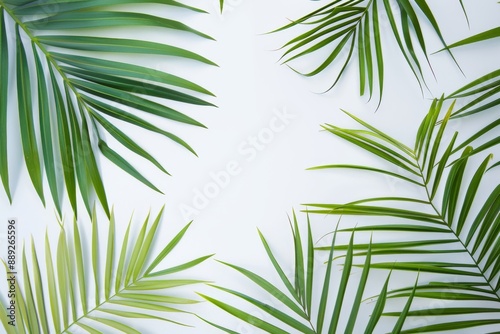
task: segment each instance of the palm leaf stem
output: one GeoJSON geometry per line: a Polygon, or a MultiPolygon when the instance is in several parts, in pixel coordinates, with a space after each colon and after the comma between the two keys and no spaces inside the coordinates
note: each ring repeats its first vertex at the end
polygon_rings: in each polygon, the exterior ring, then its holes
{"type": "Polygon", "coordinates": [[[307,317],[306,319],[311,329],[314,333],[319,334],[316,329],[313,323],[312,322],[312,316],[310,312],[307,308],[307,306],[305,302],[300,302],[301,306],[304,312],[307,317]]]}
{"type": "Polygon", "coordinates": [[[434,204],[431,198],[428,186],[428,182],[426,180],[423,169],[419,163],[418,159],[415,159],[418,166],[418,172],[423,182],[427,198],[427,201],[432,208],[435,212],[438,217],[438,220],[442,221],[443,225],[446,226],[453,235],[462,246],[472,260],[474,264],[479,271],[482,277],[488,285],[491,290],[497,297],[500,302],[500,294],[499,296],[500,291],[496,292],[495,288],[493,286],[485,273],[468,248],[464,243],[460,237],[451,227],[447,222],[443,215],[434,204]]]}
{"type": "Polygon", "coordinates": [[[93,308],[85,312],[78,318],[71,323],[65,328],[63,329],[61,333],[65,333],[66,332],[73,326],[77,324],[81,320],[88,317],[92,312],[97,311],[98,311],[100,307],[107,303],[122,292],[126,291],[130,286],[132,286],[139,281],[145,277],[141,277],[134,280],[127,285],[123,287],[123,288],[111,295],[96,306],[93,308]]]}

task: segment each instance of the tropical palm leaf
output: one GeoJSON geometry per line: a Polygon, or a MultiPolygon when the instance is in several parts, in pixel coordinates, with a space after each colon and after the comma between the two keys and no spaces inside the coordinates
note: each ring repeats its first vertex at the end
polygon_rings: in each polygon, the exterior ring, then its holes
{"type": "MultiPolygon", "coordinates": [[[[382,315],[388,291],[389,276],[382,288],[377,302],[369,319],[362,319],[359,313],[359,308],[363,301],[365,287],[368,281],[371,259],[371,247],[368,246],[367,251],[363,264],[358,265],[363,268],[359,280],[351,278],[352,270],[355,266],[355,254],[354,233],[351,234],[349,246],[341,250],[344,258],[342,275],[337,278],[338,282],[335,289],[331,285],[335,279],[333,274],[334,252],[334,247],[330,247],[329,259],[325,273],[321,279],[320,296],[313,294],[317,288],[314,282],[317,272],[311,228],[309,218],[305,237],[300,231],[295,213],[293,217],[292,229],[294,248],[294,261],[293,278],[289,278],[286,274],[286,268],[279,263],[265,237],[259,232],[260,237],[269,259],[273,266],[276,276],[280,278],[280,285],[275,285],[269,280],[247,269],[227,263],[222,263],[239,272],[269,294],[270,303],[265,303],[245,293],[218,286],[214,287],[228,294],[240,298],[266,314],[262,317],[255,316],[221,300],[205,295],[200,295],[213,304],[237,318],[268,333],[284,334],[293,332],[309,334],[320,333],[356,333],[355,328],[363,320],[367,329],[366,333],[371,333],[382,315]],[[346,293],[356,286],[356,293],[353,299],[353,305],[349,310],[344,305],[345,300],[351,299],[346,293]],[[340,317],[349,317],[346,326],[340,325],[340,317]],[[333,311],[329,310],[333,304],[333,311]]],[[[228,333],[237,333],[221,325],[205,320],[216,328],[228,333]]],[[[336,233],[334,233],[332,245],[336,245],[336,233]]],[[[406,317],[406,312],[402,312],[401,318],[406,317]]]]}
{"type": "MultiPolygon", "coordinates": [[[[399,271],[413,271],[432,275],[432,280],[423,280],[415,287],[390,291],[387,297],[409,297],[417,299],[447,301],[439,306],[410,311],[406,316],[413,317],[440,314],[424,325],[402,330],[401,333],[407,333],[450,330],[461,328],[478,327],[500,323],[500,183],[487,173],[492,154],[482,158],[478,165],[471,161],[472,147],[468,146],[458,152],[455,145],[458,133],[445,140],[447,124],[453,112],[454,103],[449,107],[442,121],[436,125],[445,100],[434,100],[429,112],[419,127],[413,149],[352,115],[348,114],[361,125],[364,129],[345,129],[330,125],[324,125],[325,130],[357,146],[381,159],[387,166],[382,168],[354,165],[330,165],[317,167],[312,169],[344,169],[361,170],[377,175],[387,175],[398,179],[400,189],[402,184],[411,188],[416,196],[408,197],[397,194],[385,197],[374,197],[343,204],[307,204],[309,213],[372,217],[353,228],[344,228],[339,231],[372,232],[375,240],[370,244],[356,244],[359,251],[353,256],[365,256],[367,247],[371,248],[372,259],[371,268],[399,271]],[[383,237],[394,231],[400,239],[396,243],[383,237]],[[457,321],[458,317],[466,314],[473,316],[473,320],[457,321]],[[460,158],[449,164],[453,154],[461,154],[460,158]],[[481,193],[486,194],[484,202],[478,199],[481,193]],[[393,258],[396,262],[387,262],[388,256],[393,258]]],[[[390,316],[400,316],[402,312],[385,312],[390,316]]]]}
{"type": "MultiPolygon", "coordinates": [[[[452,153],[459,152],[468,146],[475,145],[476,147],[469,151],[468,156],[471,156],[492,148],[500,144],[500,135],[494,135],[500,123],[500,117],[494,117],[500,103],[500,70],[496,70],[475,80],[447,96],[446,99],[459,99],[459,101],[464,101],[463,106],[451,114],[450,119],[455,119],[470,116],[480,112],[489,111],[493,117],[489,124],[482,126],[466,139],[454,147],[452,153]]],[[[498,163],[491,166],[490,169],[495,167],[498,163]]]]}
{"type": "Polygon", "coordinates": [[[0,1],[0,95],[0,173],[4,189],[12,202],[12,193],[9,181],[7,130],[7,119],[13,117],[14,102],[8,99],[8,86],[15,82],[20,122],[20,135],[26,164],[32,183],[40,198],[45,204],[44,173],[54,202],[60,214],[63,196],[59,190],[63,183],[72,209],[77,213],[77,188],[79,188],[87,210],[90,214],[95,194],[109,217],[106,192],[98,165],[98,151],[120,168],[155,191],[161,192],[119,153],[107,144],[106,137],[112,136],[119,145],[145,159],[168,175],[166,170],[149,152],[134,141],[119,125],[127,123],[151,132],[160,134],[194,153],[193,149],[177,135],[163,129],[147,120],[147,114],[168,120],[203,127],[201,123],[169,106],[168,101],[179,102],[191,105],[209,106],[213,104],[199,97],[214,95],[206,89],[183,78],[151,68],[121,62],[113,59],[114,54],[158,55],[182,58],[211,65],[216,64],[196,53],[175,46],[135,39],[103,37],[109,28],[158,27],[196,35],[206,39],[212,38],[176,20],[129,10],[115,9],[115,5],[156,3],[196,12],[204,11],[172,0],[119,1],[115,0],[63,1],[44,0],[40,1],[0,1]],[[15,75],[9,77],[8,68],[15,68],[15,75]],[[149,98],[162,98],[161,104],[149,98]],[[37,79],[31,84],[30,77],[37,79]],[[10,57],[9,52],[16,56],[10,57]]]}
{"type": "Polygon", "coordinates": [[[495,107],[500,104],[500,98],[498,97],[500,90],[500,70],[495,70],[473,81],[450,94],[445,98],[449,99],[474,98],[462,107],[452,113],[451,117],[452,119],[469,116],[495,107]]]}
{"type": "Polygon", "coordinates": [[[78,331],[92,333],[101,333],[99,328],[112,328],[125,333],[139,333],[133,320],[138,318],[162,320],[173,324],[185,325],[176,320],[175,314],[184,313],[182,305],[198,302],[190,298],[180,297],[175,288],[202,282],[198,280],[178,278],[177,274],[197,265],[211,256],[206,256],[166,269],[160,269],[159,265],[166,258],[182,239],[190,224],[184,227],[151,262],[151,253],[163,211],[163,208],[154,220],[147,217],[136,237],[131,236],[131,222],[121,243],[116,242],[114,217],[111,215],[107,237],[107,249],[102,249],[103,242],[98,234],[98,223],[94,212],[92,219],[92,236],[89,248],[83,243],[80,229],[75,220],[71,234],[62,225],[56,250],[51,245],[47,234],[45,246],[45,262],[41,262],[32,239],[30,247],[22,251],[22,284],[17,281],[15,301],[17,308],[15,328],[7,323],[12,320],[7,318],[3,301],[0,316],[6,333],[68,333],[78,331]],[[45,263],[46,275],[42,276],[40,267],[45,263]],[[31,254],[31,266],[28,262],[27,254],[31,254]],[[115,250],[116,246],[120,247],[119,253],[115,250]],[[94,295],[90,297],[93,289],[94,295]]]}
{"type": "Polygon", "coordinates": [[[342,64],[337,76],[328,90],[332,89],[339,81],[351,60],[357,54],[359,67],[360,95],[368,93],[371,98],[378,85],[378,96],[379,104],[383,94],[385,66],[383,52],[381,32],[382,13],[386,15],[395,40],[402,54],[420,86],[425,85],[425,81],[421,63],[426,62],[430,65],[424,32],[422,27],[424,23],[429,24],[446,49],[446,44],[434,14],[425,1],[421,0],[398,0],[394,2],[387,0],[335,0],[304,16],[274,31],[276,32],[302,25],[308,27],[307,31],[288,42],[282,47],[285,51],[282,57],[283,63],[287,64],[296,59],[301,58],[327,47],[330,52],[323,62],[312,71],[304,73],[295,71],[309,77],[318,75],[336,61],[342,64]],[[422,15],[426,22],[421,22],[422,15]]]}

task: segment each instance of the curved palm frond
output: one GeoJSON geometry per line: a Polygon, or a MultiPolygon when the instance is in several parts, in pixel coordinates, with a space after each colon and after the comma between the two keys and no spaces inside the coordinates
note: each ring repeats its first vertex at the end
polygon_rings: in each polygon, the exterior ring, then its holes
{"type": "Polygon", "coordinates": [[[214,106],[199,96],[213,96],[208,90],[186,79],[151,68],[113,60],[113,55],[130,54],[138,56],[151,55],[171,56],[211,65],[215,64],[199,54],[171,45],[136,39],[103,37],[109,28],[146,27],[158,27],[196,35],[207,40],[211,37],[176,20],[120,8],[114,9],[115,5],[158,3],[167,7],[172,6],[196,12],[204,11],[172,0],[119,1],[115,0],[67,1],[0,1],[0,95],[0,173],[4,189],[12,202],[12,196],[9,181],[7,142],[7,119],[12,117],[13,101],[8,100],[8,85],[17,82],[15,92],[18,104],[22,147],[26,164],[33,186],[44,204],[44,171],[56,209],[60,214],[63,195],[59,190],[63,183],[73,211],[77,213],[77,187],[90,215],[95,194],[109,217],[109,209],[105,189],[98,166],[98,151],[117,166],[155,191],[161,192],[118,152],[107,144],[106,136],[111,136],[123,149],[133,152],[167,174],[166,170],[149,152],[134,141],[118,124],[129,124],[163,136],[195,153],[189,145],[176,135],[148,121],[146,115],[151,115],[168,120],[203,127],[201,123],[167,105],[169,101],[191,105],[214,106]],[[8,68],[16,69],[14,75],[9,75],[8,68]],[[161,104],[149,98],[162,98],[161,104]],[[30,77],[37,79],[31,84],[30,77]]]}
{"type": "Polygon", "coordinates": [[[368,93],[371,99],[377,84],[379,105],[383,95],[385,67],[383,53],[380,22],[383,22],[382,13],[386,14],[394,37],[402,54],[420,86],[421,90],[425,82],[422,66],[422,56],[431,68],[420,16],[422,14],[427,24],[431,26],[435,34],[446,49],[446,44],[434,14],[425,1],[421,0],[396,0],[395,5],[388,0],[336,0],[274,31],[276,32],[302,25],[308,26],[308,30],[285,44],[282,48],[286,50],[282,57],[283,63],[287,64],[296,59],[304,57],[326,47],[331,51],[321,64],[312,71],[305,73],[297,72],[308,77],[314,76],[322,72],[336,61],[343,63],[336,79],[328,90],[333,88],[341,78],[348,65],[356,54],[358,59],[360,84],[360,96],[368,93]]]}
{"type": "Polygon", "coordinates": [[[11,319],[6,317],[3,301],[0,317],[7,333],[68,333],[78,331],[93,333],[100,333],[99,328],[112,328],[125,333],[140,333],[135,327],[133,320],[137,318],[162,320],[177,325],[184,325],[168,314],[185,313],[180,306],[198,302],[190,298],[180,297],[178,293],[167,293],[183,286],[201,283],[203,281],[180,278],[172,274],[180,273],[199,264],[211,256],[206,256],[166,269],[159,269],[159,265],[171,252],[181,240],[190,225],[185,226],[163,249],[151,262],[151,251],[163,213],[163,208],[154,220],[147,216],[137,237],[132,236],[130,222],[122,243],[116,243],[114,218],[111,214],[105,250],[101,248],[103,243],[98,234],[98,223],[94,213],[92,219],[92,235],[89,247],[85,247],[78,224],[74,221],[72,234],[61,227],[55,257],[47,235],[45,246],[45,262],[40,262],[32,239],[31,250],[23,248],[21,265],[22,283],[16,281],[16,295],[14,300],[17,307],[15,327],[7,324],[11,319]],[[42,276],[40,267],[45,265],[46,276],[42,276]],[[31,267],[28,263],[27,253],[31,253],[31,267]],[[115,245],[122,245],[119,253],[115,251],[115,245]],[[89,296],[94,291],[93,299],[89,296]]]}
{"type": "MultiPolygon", "coordinates": [[[[333,274],[334,252],[335,247],[331,247],[325,273],[321,280],[321,294],[317,297],[313,292],[317,289],[314,278],[317,271],[310,223],[308,218],[307,235],[301,235],[296,216],[294,212],[292,230],[294,246],[294,259],[293,280],[286,275],[286,269],[278,261],[266,239],[259,230],[260,237],[276,275],[281,280],[279,287],[267,279],[247,269],[228,263],[222,263],[239,272],[269,294],[270,303],[265,303],[245,293],[218,286],[213,286],[229,295],[240,298],[266,314],[262,317],[256,316],[240,309],[219,299],[205,295],[200,295],[213,304],[237,318],[268,333],[279,334],[290,333],[292,328],[297,333],[313,334],[318,333],[335,333],[341,331],[340,317],[349,317],[343,332],[353,334],[355,326],[359,326],[359,321],[364,321],[365,333],[372,333],[382,315],[388,291],[389,276],[381,290],[380,295],[369,319],[361,319],[359,312],[368,278],[371,265],[371,247],[368,246],[364,262],[358,266],[363,267],[359,280],[352,277],[352,270],[355,266],[355,251],[357,247],[354,243],[354,233],[352,233],[349,245],[341,250],[344,259],[342,263],[343,271],[335,289],[331,285],[335,279],[333,274]],[[356,293],[353,299],[353,306],[348,310],[344,305],[345,299],[352,299],[346,293],[352,290],[354,286],[356,293]],[[333,311],[329,310],[333,304],[333,311]]],[[[204,320],[213,326],[227,333],[237,333],[232,330],[215,323],[204,320]]],[[[336,246],[336,232],[331,245],[336,246]]],[[[400,319],[405,317],[407,313],[401,312],[400,319]]]]}
{"type": "MultiPolygon", "coordinates": [[[[477,327],[500,323],[500,183],[486,171],[493,154],[487,155],[476,167],[471,160],[472,146],[461,150],[461,157],[450,164],[458,134],[454,134],[450,140],[444,140],[448,121],[453,112],[453,103],[449,108],[441,123],[436,128],[436,123],[443,107],[444,99],[434,100],[429,112],[419,127],[414,147],[411,148],[352,115],[348,114],[361,125],[363,129],[345,129],[329,125],[324,126],[325,130],[357,146],[381,159],[388,166],[383,168],[355,165],[328,165],[312,169],[353,169],[393,177],[413,190],[415,196],[407,197],[400,195],[367,198],[344,204],[307,204],[309,213],[372,217],[354,228],[346,228],[339,231],[372,232],[375,240],[370,246],[372,257],[371,269],[376,269],[412,271],[434,275],[432,280],[423,280],[415,287],[390,291],[387,298],[412,296],[416,299],[446,300],[440,306],[408,311],[408,317],[440,316],[430,319],[425,325],[402,330],[401,333],[410,333],[448,330],[477,327]],[[396,242],[390,242],[384,237],[394,231],[400,239],[396,242]],[[478,195],[487,191],[485,201],[480,201],[478,195]],[[396,262],[387,262],[387,256],[392,256],[396,262]],[[467,320],[460,319],[465,315],[472,316],[467,320]]],[[[401,312],[385,312],[389,316],[399,316],[401,312]]],[[[364,256],[365,250],[354,255],[364,256]]],[[[361,249],[369,246],[358,244],[361,249]]]]}

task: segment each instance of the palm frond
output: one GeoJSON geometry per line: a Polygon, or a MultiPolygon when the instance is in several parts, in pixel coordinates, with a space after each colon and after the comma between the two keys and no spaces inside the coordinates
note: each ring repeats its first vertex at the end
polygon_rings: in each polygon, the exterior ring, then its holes
{"type": "MultiPolygon", "coordinates": [[[[368,248],[363,264],[358,265],[363,268],[359,279],[352,279],[352,269],[357,266],[354,262],[355,248],[353,232],[349,244],[343,253],[345,259],[342,263],[343,269],[342,275],[336,278],[333,274],[334,258],[334,247],[330,247],[329,259],[327,262],[326,271],[321,279],[320,294],[316,296],[314,292],[317,288],[315,282],[315,277],[318,273],[314,253],[311,225],[308,218],[307,233],[301,233],[295,213],[291,224],[294,247],[294,263],[293,278],[286,275],[287,270],[277,259],[266,239],[259,230],[259,235],[275,273],[280,280],[279,285],[274,284],[269,280],[250,270],[228,263],[222,263],[239,272],[267,293],[271,301],[266,303],[245,293],[219,286],[213,286],[229,295],[240,298],[266,314],[262,317],[256,316],[229,304],[223,300],[199,294],[208,301],[237,318],[268,333],[290,333],[292,329],[298,333],[334,333],[342,331],[343,326],[345,333],[356,333],[355,327],[362,321],[368,323],[368,319],[361,319],[359,312],[369,274],[371,259],[371,247],[368,248]],[[348,310],[344,305],[345,300],[349,298],[345,293],[356,285],[353,306],[348,310]],[[347,325],[340,325],[340,317],[348,317],[347,325]],[[331,286],[336,280],[335,289],[331,286]],[[333,295],[337,295],[333,303],[333,295]]],[[[369,320],[370,326],[374,328],[381,317],[387,295],[389,278],[380,292],[380,297],[369,320]]],[[[219,324],[204,320],[208,323],[219,329],[228,333],[236,332],[219,324]]],[[[332,246],[336,246],[336,233],[334,233],[332,246]]]]}
{"type": "Polygon", "coordinates": [[[447,99],[474,98],[459,109],[452,113],[451,118],[457,118],[469,116],[495,107],[500,104],[500,97],[498,97],[500,90],[500,70],[495,70],[473,81],[450,94],[446,97],[447,99]]]}
{"type": "MultiPolygon", "coordinates": [[[[458,328],[480,327],[499,323],[500,303],[500,184],[486,173],[493,154],[487,154],[475,163],[471,157],[474,150],[470,145],[457,152],[456,145],[458,133],[451,135],[447,133],[447,125],[453,113],[454,102],[448,107],[441,122],[437,121],[444,108],[444,98],[433,101],[429,112],[419,127],[413,149],[348,113],[363,129],[345,129],[329,125],[324,126],[325,130],[361,148],[380,159],[388,167],[382,168],[372,168],[368,166],[328,165],[319,168],[345,168],[380,175],[383,168],[385,175],[396,174],[398,182],[413,190],[415,197],[406,197],[396,194],[390,196],[366,198],[345,204],[306,204],[310,209],[306,212],[333,215],[374,217],[373,221],[366,220],[354,228],[350,227],[339,230],[346,232],[372,232],[374,240],[370,245],[357,243],[354,256],[366,256],[368,246],[373,258],[370,268],[397,271],[410,271],[422,273],[417,286],[387,292],[387,298],[397,298],[447,300],[437,308],[420,310],[408,308],[406,317],[416,317],[431,313],[443,315],[433,319],[425,325],[404,329],[401,322],[397,332],[406,333],[452,330],[458,328]],[[395,232],[401,239],[395,242],[386,240],[387,232],[395,232]],[[462,322],[456,316],[463,314],[474,314],[474,320],[462,322]],[[449,162],[455,154],[462,154],[454,162],[449,162]],[[478,198],[481,193],[486,195],[484,202],[478,198]],[[432,280],[428,280],[425,275],[432,275],[432,280]]],[[[401,317],[402,312],[385,312],[384,315],[401,317]]],[[[347,249],[348,245],[335,245],[338,250],[347,249]]],[[[321,249],[325,251],[332,251],[328,248],[321,249]]]]}
{"type": "Polygon", "coordinates": [[[154,319],[185,326],[186,324],[179,322],[173,314],[186,313],[181,306],[198,302],[191,298],[180,297],[174,288],[201,283],[203,281],[180,278],[172,274],[182,272],[199,264],[212,256],[206,256],[163,270],[159,268],[160,263],[166,258],[181,240],[190,224],[183,228],[163,249],[151,262],[152,251],[163,210],[154,219],[146,218],[137,237],[131,237],[129,224],[123,241],[117,243],[115,239],[115,221],[112,213],[106,238],[107,249],[102,248],[103,243],[98,234],[98,223],[94,212],[92,219],[92,233],[91,244],[87,247],[83,244],[79,225],[74,221],[72,234],[62,226],[56,247],[50,244],[47,234],[45,241],[45,263],[39,261],[36,248],[32,239],[30,247],[22,251],[22,281],[17,281],[15,301],[17,310],[15,327],[8,325],[9,320],[2,303],[0,315],[5,330],[9,333],[66,333],[76,331],[99,333],[99,328],[112,328],[125,333],[139,333],[133,319],[154,319]],[[46,275],[42,275],[39,267],[45,264],[46,275]],[[27,253],[31,253],[31,266],[28,262],[27,253]],[[115,246],[121,246],[120,252],[116,252],[115,246]],[[92,288],[95,292],[94,297],[90,297],[92,288]]]}
{"type": "MultiPolygon", "coordinates": [[[[500,70],[495,70],[475,80],[455,91],[445,98],[449,100],[453,99],[462,102],[463,106],[451,114],[450,119],[455,119],[470,116],[480,112],[489,111],[493,117],[500,102],[500,70]]],[[[478,130],[474,130],[472,135],[462,141],[453,148],[452,153],[457,153],[469,146],[476,146],[469,151],[468,157],[490,149],[500,144],[500,136],[493,135],[500,124],[500,118],[494,116],[489,124],[481,125],[478,130]]],[[[456,159],[453,163],[460,159],[456,159]]]]}
{"type": "Polygon", "coordinates": [[[204,11],[172,0],[168,1],[57,1],[0,2],[0,93],[2,97],[0,107],[0,173],[4,190],[12,201],[12,194],[9,181],[7,130],[7,120],[12,117],[9,106],[14,102],[8,99],[7,84],[17,82],[15,92],[19,106],[20,134],[25,161],[32,183],[40,198],[45,204],[44,173],[50,189],[52,199],[60,214],[64,196],[60,191],[62,184],[74,212],[77,213],[77,187],[79,189],[89,215],[96,195],[109,217],[109,209],[105,188],[98,165],[100,153],[118,167],[153,190],[161,192],[114,148],[109,146],[106,137],[112,136],[123,149],[132,152],[168,175],[167,170],[145,149],[138,144],[120,127],[127,123],[151,132],[157,133],[195,153],[187,143],[176,135],[157,126],[147,120],[147,115],[200,127],[205,126],[170,105],[171,101],[196,106],[214,106],[203,98],[213,96],[210,91],[186,79],[148,67],[124,63],[113,59],[115,54],[152,55],[169,56],[211,65],[216,64],[199,54],[176,46],[136,39],[103,37],[111,29],[134,26],[163,28],[194,35],[204,39],[213,38],[177,20],[114,7],[118,5],[158,3],[167,7],[172,6],[198,13],[204,11]],[[16,68],[15,75],[10,78],[7,68],[16,68]],[[30,83],[29,77],[36,77],[36,83],[30,83]],[[161,98],[160,104],[150,98],[161,98]],[[8,56],[11,49],[16,57],[8,56]]]}
{"type": "MultiPolygon", "coordinates": [[[[416,79],[422,91],[425,84],[424,74],[421,63],[425,62],[431,68],[426,45],[423,24],[428,24],[447,50],[446,44],[434,14],[425,1],[421,0],[397,0],[394,4],[387,0],[335,0],[304,16],[274,31],[276,32],[301,26],[308,27],[306,31],[283,45],[284,52],[282,58],[285,65],[294,60],[327,48],[330,52],[323,62],[313,70],[305,73],[297,72],[308,77],[317,75],[336,62],[342,64],[337,76],[328,90],[332,89],[340,79],[356,53],[359,66],[360,95],[368,94],[371,99],[378,87],[378,95],[379,105],[383,94],[385,65],[380,23],[384,14],[386,15],[394,38],[405,60],[416,79]]],[[[455,60],[451,52],[448,54],[455,60]]]]}

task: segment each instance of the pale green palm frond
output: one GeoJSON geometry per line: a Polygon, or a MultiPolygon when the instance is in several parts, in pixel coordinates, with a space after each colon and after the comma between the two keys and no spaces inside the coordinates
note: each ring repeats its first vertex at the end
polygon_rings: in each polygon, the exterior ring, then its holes
{"type": "MultiPolygon", "coordinates": [[[[359,328],[359,323],[363,323],[366,333],[372,333],[382,315],[388,291],[389,276],[382,288],[379,297],[370,317],[365,319],[359,311],[361,305],[368,280],[371,263],[371,249],[369,245],[363,263],[359,265],[363,268],[359,278],[353,278],[353,272],[355,265],[355,253],[354,233],[352,233],[349,244],[342,252],[344,260],[341,264],[343,268],[342,274],[336,278],[334,271],[334,248],[331,247],[325,272],[319,280],[315,278],[318,273],[318,261],[315,257],[311,225],[308,218],[307,233],[301,233],[295,214],[293,214],[292,230],[294,249],[294,261],[293,276],[287,275],[288,270],[276,257],[265,237],[259,232],[261,240],[274,270],[275,278],[279,278],[279,284],[274,284],[271,280],[245,268],[222,262],[226,265],[240,273],[269,295],[269,302],[262,301],[246,293],[219,286],[213,286],[224,292],[229,300],[231,295],[241,299],[257,310],[266,314],[260,317],[232,305],[224,299],[201,295],[205,299],[235,317],[266,332],[275,334],[296,333],[314,334],[343,332],[348,333],[356,333],[359,328]],[[353,307],[345,307],[344,302],[353,299],[353,307]],[[347,323],[341,324],[342,317],[346,317],[347,323]],[[314,292],[318,288],[322,291],[319,295],[314,292]],[[320,287],[316,286],[316,281],[320,281],[320,287]],[[354,297],[349,296],[354,291],[356,292],[354,297]]],[[[227,333],[237,333],[219,324],[204,320],[209,324],[227,333]]],[[[336,233],[334,233],[332,245],[336,244],[336,233]]],[[[404,311],[401,317],[405,316],[404,311]]]]}
{"type": "MultiPolygon", "coordinates": [[[[429,112],[419,127],[413,149],[350,114],[364,129],[345,129],[329,125],[324,126],[325,130],[357,146],[380,159],[387,166],[379,168],[369,166],[335,165],[320,166],[313,169],[350,169],[374,174],[395,177],[398,183],[395,192],[389,196],[374,197],[343,204],[307,204],[309,213],[328,214],[345,216],[362,216],[366,218],[355,227],[341,228],[343,232],[372,233],[374,241],[369,244],[357,244],[354,256],[366,256],[366,249],[370,246],[372,257],[371,269],[393,270],[396,276],[398,271],[420,272],[421,279],[416,287],[389,291],[386,298],[401,298],[413,296],[415,300],[440,300],[439,306],[409,310],[408,317],[422,317],[439,314],[425,325],[402,329],[401,333],[443,331],[500,324],[500,213],[500,185],[494,175],[487,172],[493,154],[486,154],[477,161],[471,158],[472,147],[468,146],[455,153],[458,133],[448,134],[447,126],[454,109],[454,103],[447,110],[442,121],[437,122],[444,107],[444,99],[434,100],[429,112]],[[408,187],[415,195],[410,197],[399,195],[398,189],[408,187]],[[460,321],[463,315],[473,316],[473,320],[460,321]],[[396,241],[386,239],[395,233],[400,238],[396,241]],[[461,154],[455,161],[449,163],[456,154],[461,154]]],[[[402,312],[384,312],[388,316],[400,316],[402,312]]],[[[347,245],[337,245],[338,250],[346,249],[347,245]]]]}
{"type": "Polygon", "coordinates": [[[446,44],[434,14],[425,1],[421,0],[398,0],[394,2],[387,0],[335,0],[304,16],[274,31],[275,32],[304,25],[309,28],[304,32],[281,47],[285,50],[282,58],[285,65],[296,59],[304,57],[325,48],[331,51],[321,64],[311,71],[305,73],[298,72],[308,77],[318,75],[333,64],[338,62],[341,66],[337,76],[328,90],[332,89],[339,81],[351,61],[357,55],[359,67],[360,95],[368,94],[371,98],[378,86],[378,96],[379,104],[383,94],[385,65],[384,61],[381,22],[384,22],[386,15],[394,38],[405,60],[416,79],[422,91],[425,81],[422,62],[426,62],[432,70],[428,56],[423,24],[428,24],[446,49],[446,44]]]}
{"type": "Polygon", "coordinates": [[[114,164],[139,181],[156,191],[162,192],[119,153],[115,145],[108,145],[107,138],[112,137],[122,149],[133,153],[168,175],[166,170],[159,161],[137,143],[122,127],[129,124],[164,137],[195,153],[193,149],[181,138],[148,120],[148,115],[175,122],[203,127],[205,126],[169,104],[180,103],[193,106],[214,106],[203,98],[214,96],[210,91],[184,78],[152,68],[117,61],[115,55],[133,55],[138,57],[151,55],[168,56],[211,65],[216,64],[199,54],[176,46],[137,39],[106,37],[106,33],[133,27],[155,27],[198,36],[203,39],[213,38],[177,20],[143,13],[134,9],[115,8],[116,5],[132,4],[162,4],[167,9],[173,6],[189,11],[205,12],[173,0],[115,1],[63,1],[45,0],[41,1],[0,1],[0,95],[0,173],[3,186],[10,200],[12,195],[9,179],[7,121],[14,117],[14,101],[9,100],[7,86],[17,82],[14,92],[19,107],[20,135],[24,157],[31,181],[41,200],[45,203],[44,174],[57,210],[61,214],[62,200],[66,195],[73,210],[77,213],[77,189],[79,189],[89,215],[96,195],[109,217],[109,210],[105,188],[99,169],[99,152],[114,164]],[[151,98],[161,98],[161,103],[155,102],[151,98]],[[9,75],[9,68],[15,69],[13,75],[9,75]],[[30,77],[37,79],[31,84],[30,77]]]}
{"type": "Polygon", "coordinates": [[[157,237],[157,229],[162,218],[163,208],[154,219],[146,218],[137,236],[132,236],[130,222],[123,240],[117,243],[115,239],[115,222],[112,214],[109,224],[106,249],[102,248],[103,243],[98,234],[98,223],[94,212],[92,219],[92,235],[90,244],[86,247],[82,240],[80,227],[74,221],[72,233],[62,227],[56,247],[50,244],[47,234],[45,246],[45,260],[38,257],[36,248],[32,240],[30,247],[22,251],[22,268],[18,270],[22,279],[17,284],[15,301],[17,308],[15,327],[8,325],[9,320],[6,316],[4,304],[0,317],[7,333],[68,333],[76,331],[92,333],[100,333],[101,328],[112,328],[125,333],[139,333],[133,319],[152,319],[165,321],[171,324],[187,326],[178,320],[175,314],[186,313],[182,306],[199,302],[193,299],[180,296],[177,288],[204,282],[198,280],[179,278],[178,274],[201,263],[211,256],[206,256],[165,269],[160,269],[160,265],[182,239],[190,224],[185,227],[153,258],[152,249],[157,237]],[[43,265],[46,269],[46,274],[42,275],[40,269],[43,265]],[[27,253],[31,253],[31,265],[27,259],[27,253]]]}

